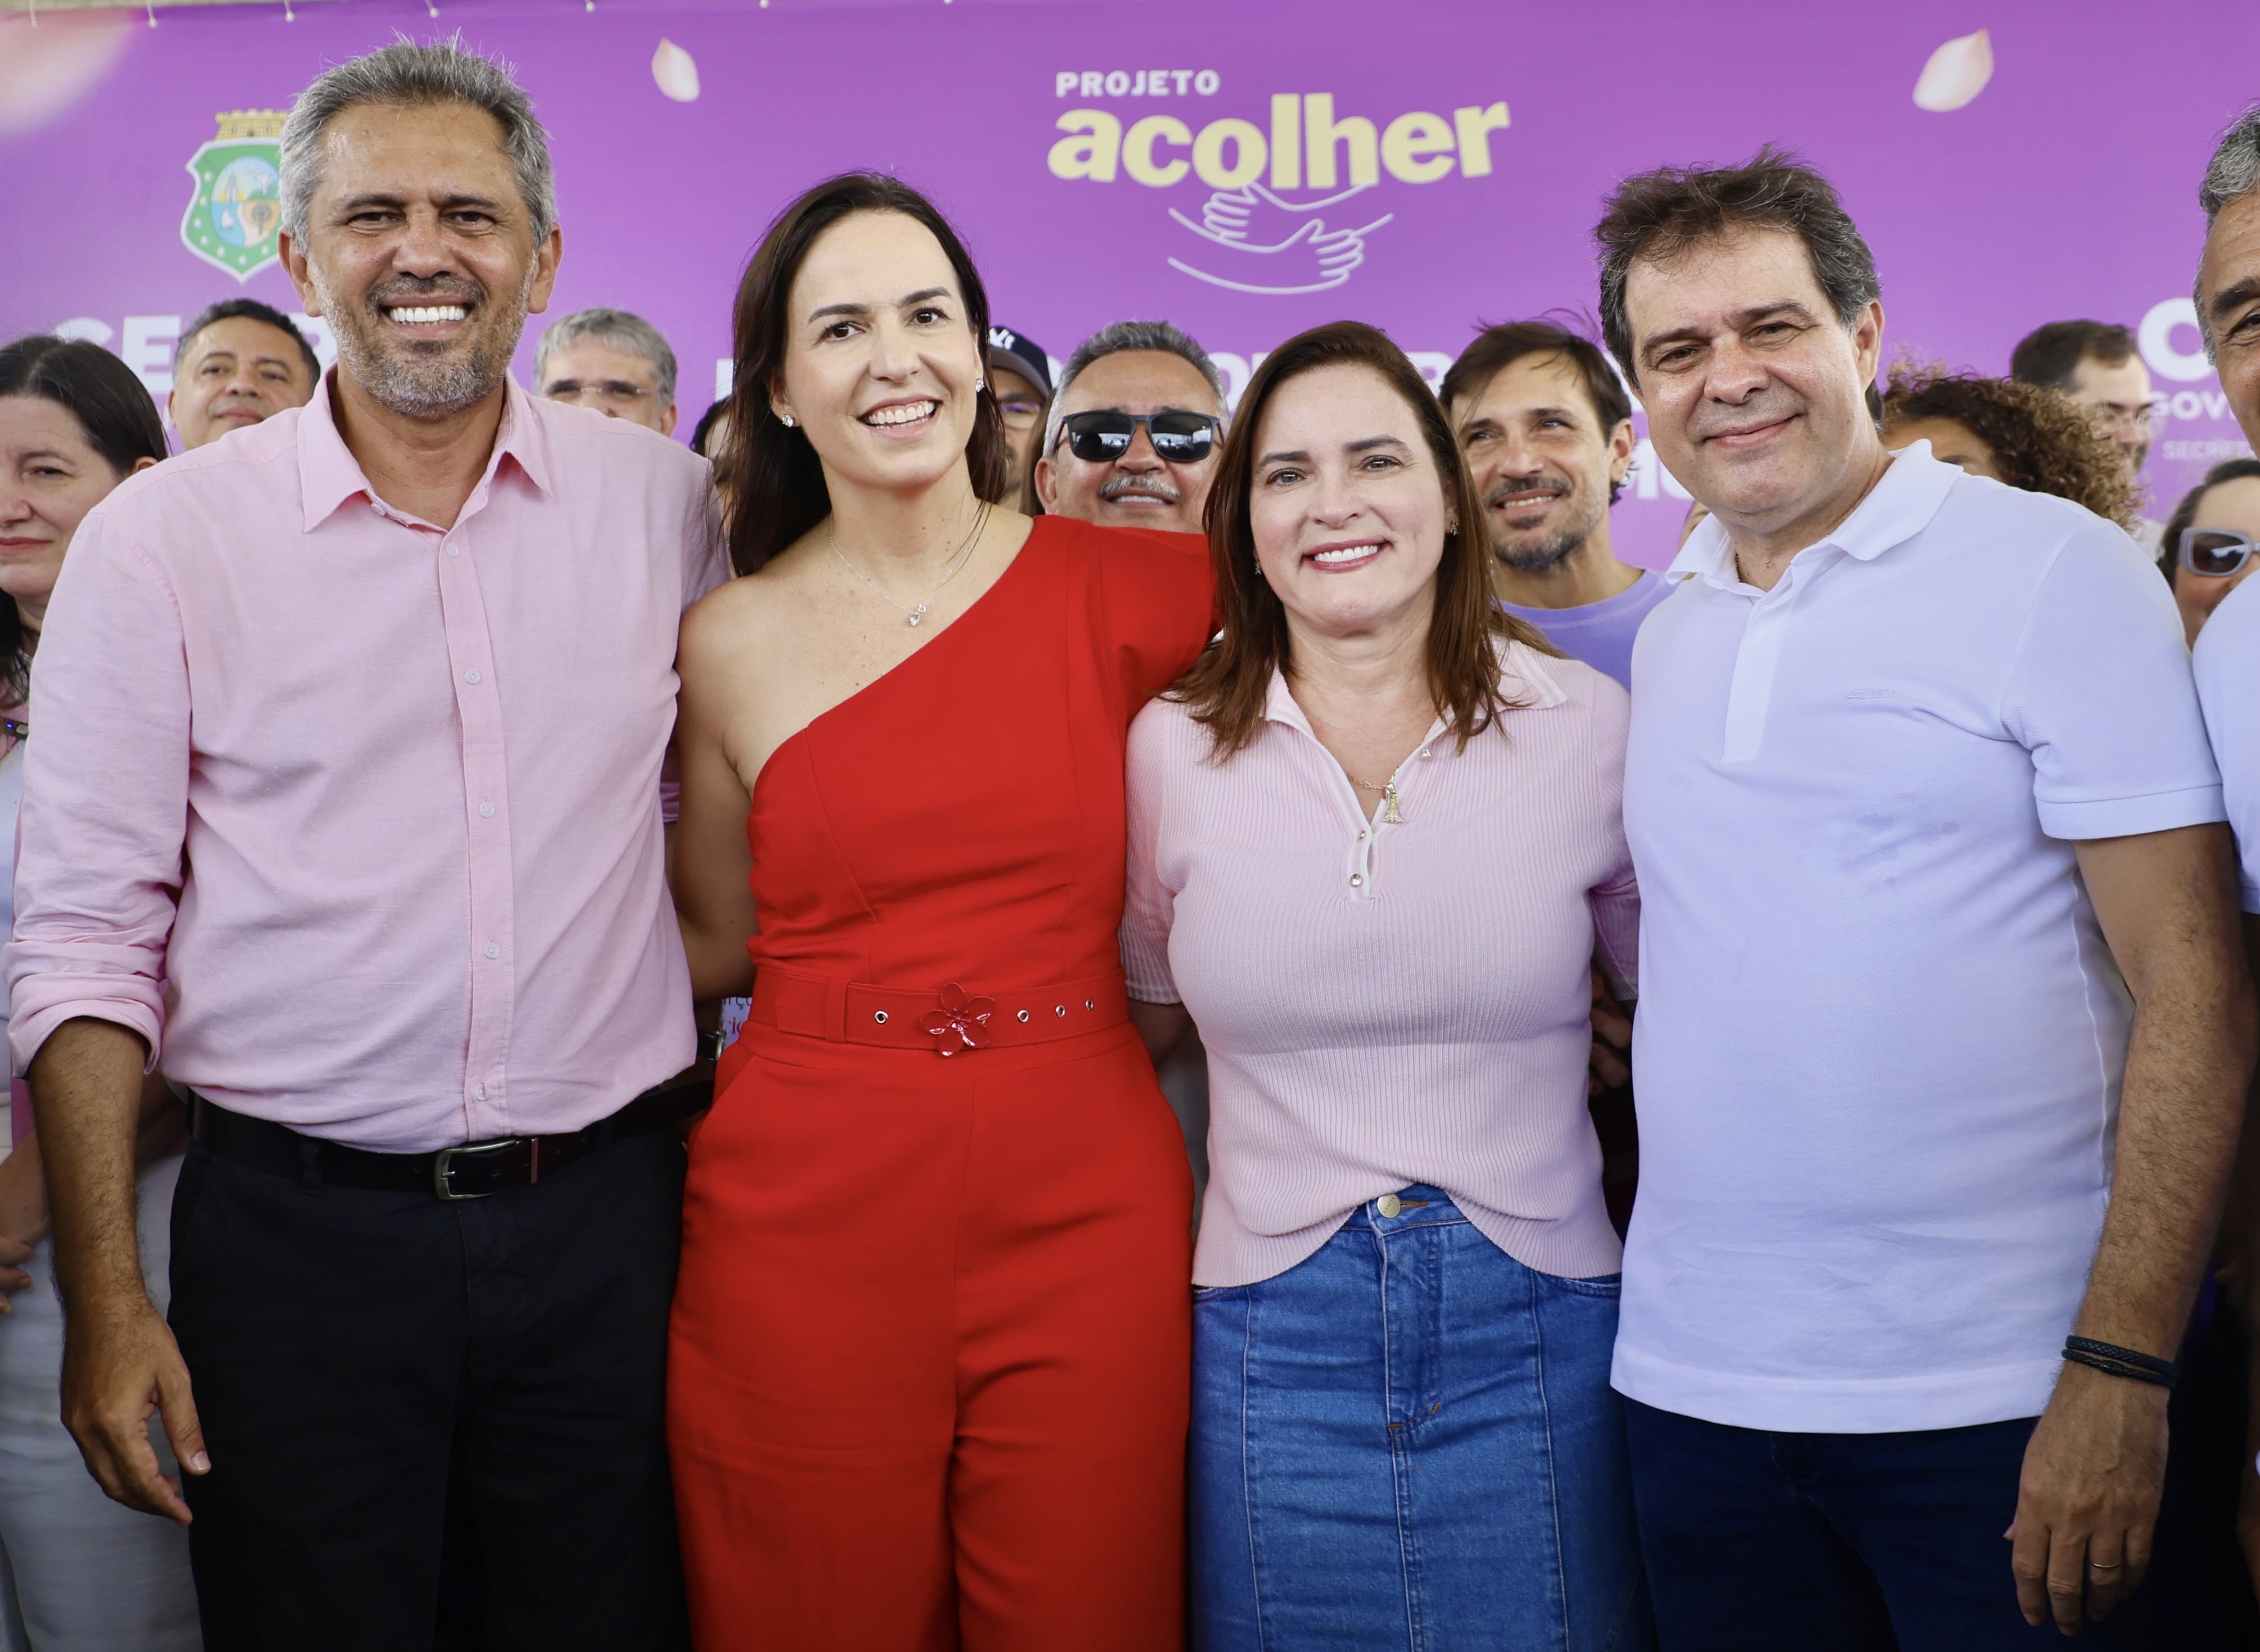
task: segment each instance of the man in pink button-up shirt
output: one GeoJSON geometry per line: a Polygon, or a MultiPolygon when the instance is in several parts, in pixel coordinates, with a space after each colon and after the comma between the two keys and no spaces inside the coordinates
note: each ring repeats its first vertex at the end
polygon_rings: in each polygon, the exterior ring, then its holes
{"type": "Polygon", "coordinates": [[[664,880],[660,769],[672,725],[678,613],[720,577],[705,464],[655,433],[526,396],[506,375],[526,312],[544,307],[560,255],[544,135],[524,94],[493,64],[451,47],[399,45],[329,71],[300,99],[283,137],[284,260],[309,311],[331,321],[340,365],[311,404],[161,466],[117,492],[82,527],[42,639],[9,976],[14,1062],[30,1073],[47,1161],[68,1327],[64,1412],[95,1475],[119,1501],[187,1522],[211,1645],[378,1647],[428,1641],[438,1609],[443,1514],[452,1501],[484,1555],[495,1643],[617,1649],[683,1643],[662,1428],[664,1332],[676,1243],[683,1156],[667,1080],[694,1060],[688,977],[664,880]],[[171,1327],[151,1307],[135,1259],[131,1149],[140,1072],[154,1062],[193,1098],[195,1138],[175,1207],[171,1327]],[[187,1477],[164,1477],[144,1427],[156,1408],[187,1477]]]}

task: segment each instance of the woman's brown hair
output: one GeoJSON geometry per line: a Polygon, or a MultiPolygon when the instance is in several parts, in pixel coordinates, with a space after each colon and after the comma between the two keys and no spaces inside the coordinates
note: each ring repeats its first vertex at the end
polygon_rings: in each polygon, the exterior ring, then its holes
{"type": "MultiPolygon", "coordinates": [[[[931,231],[953,268],[977,354],[990,323],[985,289],[967,249],[948,222],[921,193],[898,180],[875,172],[842,174],[817,184],[785,208],[769,225],[741,281],[733,312],[734,385],[728,399],[727,434],[714,466],[734,571],[749,575],[824,519],[832,509],[820,461],[803,429],[783,426],[769,406],[773,385],[783,371],[790,328],[788,309],[792,284],[811,247],[826,229],[856,213],[896,213],[931,231]]],[[[976,497],[994,504],[1005,491],[1010,443],[991,390],[979,391],[966,458],[976,497]]]]}
{"type": "Polygon", "coordinates": [[[1212,737],[1212,759],[1221,762],[1249,744],[1262,726],[1274,670],[1292,670],[1284,609],[1258,569],[1250,512],[1257,439],[1268,404],[1282,385],[1310,371],[1337,366],[1360,367],[1377,375],[1412,408],[1459,523],[1445,538],[1428,639],[1427,671],[1432,696],[1463,747],[1513,704],[1499,688],[1499,648],[1516,640],[1549,655],[1558,654],[1536,630],[1502,611],[1492,596],[1482,504],[1447,418],[1416,368],[1385,333],[1366,324],[1343,321],[1305,332],[1267,355],[1248,383],[1219,456],[1204,516],[1216,579],[1221,633],[1169,694],[1187,704],[1212,737]]]}
{"type": "Polygon", "coordinates": [[[2003,479],[2012,487],[2064,497],[2123,527],[2132,527],[2137,501],[2136,483],[2117,444],[2095,430],[2085,411],[2058,391],[2011,380],[1997,379],[1902,360],[1895,362],[1883,396],[1885,430],[1932,418],[1962,425],[1990,449],[2003,479]]]}

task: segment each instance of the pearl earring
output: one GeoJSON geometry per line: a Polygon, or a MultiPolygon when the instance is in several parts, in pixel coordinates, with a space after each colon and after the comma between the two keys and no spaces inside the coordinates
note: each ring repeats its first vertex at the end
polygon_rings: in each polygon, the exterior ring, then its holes
{"type": "Polygon", "coordinates": [[[782,422],[785,427],[791,428],[795,426],[795,419],[791,414],[782,415],[782,422]]]}
{"type": "Polygon", "coordinates": [[[986,389],[985,379],[982,378],[976,378],[976,394],[986,389]]]}

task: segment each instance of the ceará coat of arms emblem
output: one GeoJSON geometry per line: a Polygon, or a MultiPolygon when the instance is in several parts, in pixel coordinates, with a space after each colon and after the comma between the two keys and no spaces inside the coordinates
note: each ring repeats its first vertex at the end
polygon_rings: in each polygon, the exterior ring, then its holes
{"type": "Polygon", "coordinates": [[[185,164],[196,187],[181,225],[181,240],[192,253],[243,281],[277,261],[276,237],[282,217],[279,166],[280,139],[287,111],[250,110],[219,113],[216,139],[202,145],[185,164]]]}

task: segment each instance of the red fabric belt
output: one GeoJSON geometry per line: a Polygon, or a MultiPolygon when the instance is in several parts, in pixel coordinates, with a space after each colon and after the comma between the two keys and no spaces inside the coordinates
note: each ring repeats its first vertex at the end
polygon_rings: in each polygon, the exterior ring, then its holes
{"type": "Polygon", "coordinates": [[[928,1049],[948,1057],[969,1050],[1050,1041],[1119,1026],[1128,1019],[1128,1002],[1123,977],[1116,973],[1039,988],[987,992],[951,982],[937,990],[916,990],[859,983],[762,966],[756,970],[749,1020],[783,1031],[831,1041],[889,1048],[928,1049]]]}

